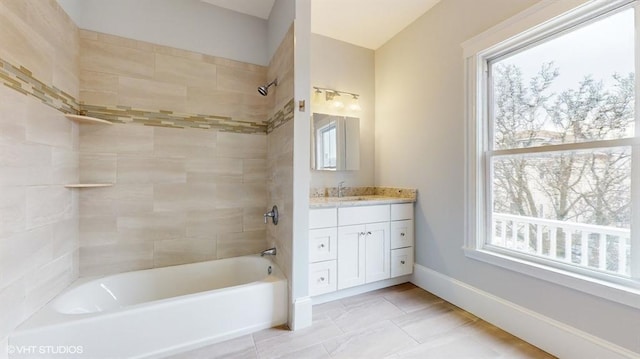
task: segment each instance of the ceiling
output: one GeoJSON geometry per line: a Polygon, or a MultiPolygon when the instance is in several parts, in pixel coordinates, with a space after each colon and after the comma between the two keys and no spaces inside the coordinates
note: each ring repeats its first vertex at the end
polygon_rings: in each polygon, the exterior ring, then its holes
{"type": "MultiPolygon", "coordinates": [[[[370,49],[377,49],[439,2],[441,0],[311,0],[311,32],[370,49]]],[[[235,11],[262,18],[267,20],[275,0],[201,0],[208,3],[235,11]]]]}
{"type": "Polygon", "coordinates": [[[268,19],[275,0],[201,0],[201,1],[224,8],[257,17],[264,19],[268,19]]]}

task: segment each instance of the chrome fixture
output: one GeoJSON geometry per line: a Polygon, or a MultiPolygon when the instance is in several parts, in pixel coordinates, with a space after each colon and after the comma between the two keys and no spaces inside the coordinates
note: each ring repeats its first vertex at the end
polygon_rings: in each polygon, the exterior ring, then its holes
{"type": "Polygon", "coordinates": [[[266,224],[268,223],[268,219],[269,217],[272,218],[272,221],[274,225],[277,225],[278,223],[279,214],[278,213],[278,209],[276,205],[274,205],[271,210],[271,211],[266,212],[264,215],[264,223],[266,224]]]}
{"type": "Polygon", "coordinates": [[[259,86],[258,88],[258,92],[263,96],[267,96],[269,87],[273,85],[276,86],[278,85],[278,81],[277,78],[268,84],[264,86],[259,86]]]}
{"type": "Polygon", "coordinates": [[[343,197],[344,186],[342,185],[346,182],[344,181],[340,181],[338,185],[338,196],[339,198],[343,197]]]}
{"type": "Polygon", "coordinates": [[[275,247],[268,249],[261,252],[261,257],[265,256],[266,255],[276,255],[276,251],[277,252],[275,247]]]}
{"type": "Polygon", "coordinates": [[[347,109],[354,111],[360,111],[361,109],[358,100],[360,95],[359,94],[343,91],[336,90],[327,88],[318,87],[314,86],[314,91],[316,95],[320,95],[324,92],[325,96],[324,100],[332,106],[336,108],[343,108],[345,104],[340,98],[342,94],[346,95],[351,96],[351,102],[347,109]]]}

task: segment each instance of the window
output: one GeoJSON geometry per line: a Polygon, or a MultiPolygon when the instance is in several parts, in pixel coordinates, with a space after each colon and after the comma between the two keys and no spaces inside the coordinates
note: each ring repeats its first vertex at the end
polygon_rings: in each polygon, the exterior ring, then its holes
{"type": "Polygon", "coordinates": [[[321,149],[318,154],[318,160],[319,168],[326,169],[336,169],[337,155],[337,138],[336,140],[337,131],[336,122],[332,121],[331,123],[318,129],[318,143],[320,143],[321,149]]]}
{"type": "Polygon", "coordinates": [[[543,5],[495,30],[493,37],[486,35],[464,44],[467,68],[469,142],[467,192],[469,203],[467,252],[469,256],[530,273],[530,269],[553,271],[555,279],[560,274],[623,286],[636,293],[640,292],[640,208],[640,117],[636,110],[639,84],[635,75],[638,65],[636,42],[637,1],[594,1],[575,9],[563,9],[557,4],[543,5]]]}

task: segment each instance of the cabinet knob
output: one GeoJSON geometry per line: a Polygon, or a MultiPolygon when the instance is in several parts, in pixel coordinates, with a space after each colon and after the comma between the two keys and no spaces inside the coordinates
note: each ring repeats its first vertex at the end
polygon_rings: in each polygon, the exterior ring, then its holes
{"type": "Polygon", "coordinates": [[[360,232],[359,235],[364,236],[367,234],[364,232],[360,232]]]}
{"type": "Polygon", "coordinates": [[[403,260],[401,260],[401,264],[405,264],[405,261],[403,260]]]}
{"type": "Polygon", "coordinates": [[[321,282],[322,282],[326,279],[324,277],[320,277],[319,280],[321,282]]]}
{"type": "Polygon", "coordinates": [[[373,233],[369,231],[368,233],[367,231],[367,235],[371,235],[373,233]]]}
{"type": "Polygon", "coordinates": [[[324,244],[320,244],[319,247],[319,248],[323,248],[326,246],[324,244]]]}
{"type": "Polygon", "coordinates": [[[405,236],[405,233],[403,232],[400,233],[401,236],[405,236]]]}

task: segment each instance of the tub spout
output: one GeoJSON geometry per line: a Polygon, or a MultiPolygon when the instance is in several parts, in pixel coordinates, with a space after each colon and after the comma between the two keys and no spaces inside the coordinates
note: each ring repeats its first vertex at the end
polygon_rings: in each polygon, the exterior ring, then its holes
{"type": "Polygon", "coordinates": [[[262,256],[267,255],[276,255],[276,247],[272,248],[262,251],[260,255],[262,256]]]}

